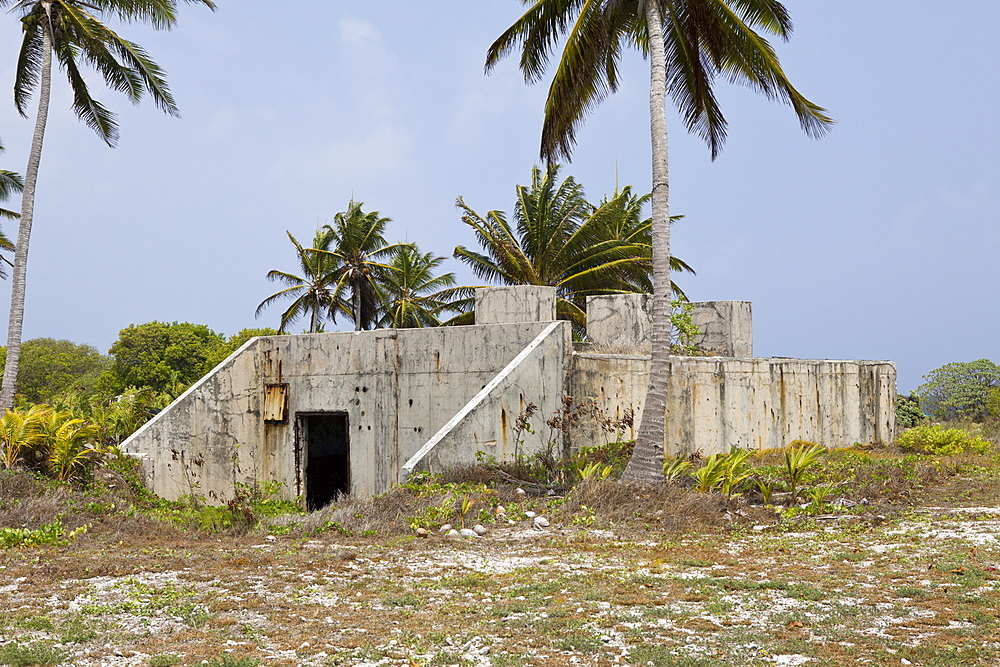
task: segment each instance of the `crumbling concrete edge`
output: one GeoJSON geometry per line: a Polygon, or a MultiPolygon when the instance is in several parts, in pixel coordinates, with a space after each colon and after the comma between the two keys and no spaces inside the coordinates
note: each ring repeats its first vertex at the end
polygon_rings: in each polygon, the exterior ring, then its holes
{"type": "Polygon", "coordinates": [[[421,462],[478,407],[483,404],[493,391],[523,363],[563,322],[557,320],[551,322],[517,355],[494,377],[405,463],[400,470],[400,483],[405,482],[421,462]]]}
{"type": "Polygon", "coordinates": [[[239,355],[252,346],[256,344],[261,337],[253,337],[233,352],[213,369],[193,384],[165,407],[118,445],[123,453],[130,454],[128,447],[132,440],[138,438],[147,430],[151,428],[162,418],[190,395],[198,391],[201,386],[209,381],[216,375],[230,366],[239,355]]]}

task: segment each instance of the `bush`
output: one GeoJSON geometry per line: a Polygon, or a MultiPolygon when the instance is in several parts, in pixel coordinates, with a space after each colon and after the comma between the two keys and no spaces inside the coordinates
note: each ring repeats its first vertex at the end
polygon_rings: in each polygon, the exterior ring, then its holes
{"type": "Polygon", "coordinates": [[[981,454],[987,451],[991,445],[989,441],[957,428],[946,428],[940,425],[927,425],[915,427],[904,432],[897,438],[897,444],[905,451],[927,453],[938,455],[954,455],[972,452],[981,454]]]}
{"type": "Polygon", "coordinates": [[[988,418],[987,401],[992,388],[1000,387],[1000,366],[986,359],[969,362],[947,364],[924,376],[925,382],[919,389],[924,409],[933,418],[940,421],[950,421],[962,419],[980,422],[988,418]]]}
{"type": "Polygon", "coordinates": [[[989,417],[993,419],[1000,419],[1000,387],[995,387],[988,393],[985,405],[989,417]]]}
{"type": "Polygon", "coordinates": [[[918,425],[927,419],[920,406],[920,400],[918,395],[914,394],[908,395],[900,395],[897,397],[896,416],[896,423],[898,428],[911,428],[918,425]]]}

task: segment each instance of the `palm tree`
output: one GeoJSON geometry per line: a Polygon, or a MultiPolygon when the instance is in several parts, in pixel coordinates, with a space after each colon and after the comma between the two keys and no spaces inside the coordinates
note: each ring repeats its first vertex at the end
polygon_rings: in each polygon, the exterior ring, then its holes
{"type": "Polygon", "coordinates": [[[351,304],[344,310],[354,323],[356,331],[371,329],[377,324],[379,315],[379,285],[389,268],[382,260],[389,258],[404,244],[387,244],[383,234],[390,218],[381,217],[377,211],[365,213],[362,208],[364,203],[351,200],[346,211],[335,214],[334,225],[327,225],[323,228],[330,237],[330,248],[322,251],[334,258],[338,266],[335,278],[334,296],[337,303],[351,304]]]}
{"type": "Polygon", "coordinates": [[[670,278],[669,186],[667,153],[666,96],[669,91],[681,113],[686,127],[705,139],[715,157],[726,138],[726,122],[711,86],[719,74],[791,105],[807,134],[819,137],[833,125],[823,109],[803,97],[787,79],[772,48],[757,29],[787,40],[793,28],[787,11],[779,0],[522,0],[531,7],[488,49],[486,71],[517,47],[521,50],[520,67],[528,83],[541,80],[554,48],[566,39],[547,98],[540,153],[547,162],[571,155],[576,133],[588,112],[618,88],[618,63],[625,47],[637,48],[650,59],[650,118],[652,149],[652,229],[654,297],[654,321],[650,380],[635,450],[624,477],[652,481],[661,479],[670,341],[670,278]]]}
{"type": "Polygon", "coordinates": [[[255,316],[259,317],[265,308],[276,302],[290,298],[294,299],[287,309],[282,313],[279,328],[280,333],[286,333],[290,325],[303,315],[309,314],[309,333],[320,332],[324,317],[329,316],[335,321],[338,305],[335,295],[335,282],[339,266],[336,258],[328,252],[332,237],[325,229],[316,233],[312,248],[304,248],[290,232],[285,231],[296,250],[302,276],[276,270],[269,271],[266,279],[283,283],[288,286],[262,301],[256,309],[255,316]]]}
{"type": "MultiPolygon", "coordinates": [[[[24,185],[23,181],[19,175],[14,172],[6,170],[0,170],[0,202],[5,201],[13,194],[23,191],[24,185]]],[[[14,245],[4,233],[0,229],[0,250],[4,250],[9,251],[14,250],[14,245]]],[[[15,220],[19,217],[16,212],[0,207],[0,218],[14,219],[15,220]]],[[[4,267],[0,263],[0,278],[6,278],[6,272],[4,267]]],[[[0,260],[4,262],[11,263],[4,257],[0,256],[0,260]]],[[[5,150],[1,142],[0,143],[0,154],[5,150]]]]}
{"type": "Polygon", "coordinates": [[[443,325],[441,315],[452,312],[461,313],[471,307],[472,287],[455,287],[456,281],[453,273],[434,275],[435,271],[446,258],[429,253],[422,253],[414,243],[400,246],[388,262],[389,269],[385,271],[379,287],[382,315],[378,325],[389,328],[411,328],[443,325]]]}
{"type": "MultiPolygon", "coordinates": [[[[635,196],[628,185],[594,208],[585,198],[583,188],[570,176],[559,182],[559,165],[552,165],[547,169],[533,168],[530,186],[517,186],[513,228],[502,211],[491,211],[484,216],[475,212],[459,197],[457,205],[462,211],[462,221],[473,229],[484,252],[473,251],[461,246],[456,247],[454,256],[470,266],[478,277],[489,282],[511,285],[544,285],[557,287],[557,317],[571,321],[579,334],[586,328],[585,299],[591,295],[648,291],[650,263],[649,221],[641,220],[640,210],[648,197],[635,196]]],[[[691,270],[685,263],[674,260],[677,268],[691,270]]]]}
{"type": "MultiPolygon", "coordinates": [[[[14,94],[16,108],[26,118],[29,98],[36,86],[40,94],[34,133],[26,171],[14,265],[6,363],[0,394],[0,407],[10,409],[13,405],[19,359],[24,305],[27,258],[38,172],[49,107],[53,54],[67,75],[73,94],[73,111],[110,146],[114,146],[119,135],[115,115],[92,97],[78,65],[80,59],[90,64],[100,73],[108,87],[123,92],[136,105],[147,92],[157,107],[171,115],[179,115],[165,79],[165,74],[140,45],[121,38],[103,23],[103,17],[113,16],[124,21],[144,21],[159,29],[170,29],[176,21],[177,0],[0,0],[0,6],[19,10],[24,34],[15,75],[14,94]]],[[[215,9],[214,0],[183,0],[215,9]]]]}

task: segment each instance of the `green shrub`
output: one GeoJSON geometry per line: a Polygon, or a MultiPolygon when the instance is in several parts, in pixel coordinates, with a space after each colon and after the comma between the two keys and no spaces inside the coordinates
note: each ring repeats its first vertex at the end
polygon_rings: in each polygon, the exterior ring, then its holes
{"type": "Polygon", "coordinates": [[[36,529],[16,528],[0,528],[0,548],[9,548],[25,546],[30,547],[34,546],[53,545],[59,546],[68,544],[79,535],[87,531],[88,524],[67,532],[60,515],[53,523],[43,525],[36,529]]]}
{"type": "Polygon", "coordinates": [[[904,432],[897,439],[898,446],[905,451],[927,453],[938,455],[954,455],[972,452],[981,454],[987,451],[991,445],[989,441],[957,428],[946,428],[941,425],[926,425],[915,427],[904,432]]]}
{"type": "Polygon", "coordinates": [[[896,419],[897,427],[902,428],[911,428],[920,424],[927,419],[920,406],[920,401],[919,396],[915,394],[905,395],[900,394],[897,398],[896,413],[896,419]]]}
{"type": "Polygon", "coordinates": [[[0,665],[7,665],[11,667],[46,667],[58,665],[66,660],[68,656],[66,652],[49,644],[42,643],[25,645],[24,644],[13,643],[0,647],[0,665]]]}

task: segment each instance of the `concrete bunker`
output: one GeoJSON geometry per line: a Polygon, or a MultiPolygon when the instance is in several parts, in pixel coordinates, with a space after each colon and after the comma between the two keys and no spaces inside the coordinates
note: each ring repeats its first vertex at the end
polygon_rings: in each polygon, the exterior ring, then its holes
{"type": "MultiPolygon", "coordinates": [[[[618,417],[630,410],[640,422],[649,369],[649,302],[645,295],[619,295],[588,298],[588,344],[573,343],[570,323],[555,319],[555,288],[524,286],[477,290],[477,323],[471,326],[260,337],[248,342],[122,444],[124,450],[142,457],[149,487],[167,499],[195,493],[217,503],[231,499],[236,483],[279,482],[286,498],[302,497],[309,507],[320,507],[343,493],[366,496],[384,492],[416,470],[434,470],[474,461],[481,455],[501,460],[542,450],[549,444],[544,422],[559,411],[565,396],[592,401],[604,415],[618,417]],[[529,403],[537,406],[533,432],[515,432],[516,420],[529,403]]],[[[753,358],[751,310],[749,302],[708,302],[695,305],[694,317],[704,333],[699,346],[717,356],[671,357],[664,450],[668,455],[695,452],[709,454],[736,446],[755,449],[780,448],[797,437],[831,446],[891,442],[895,435],[895,366],[891,362],[753,358]]],[[[560,439],[559,446],[569,450],[601,442],[599,424],[591,419],[560,439]]]]}

